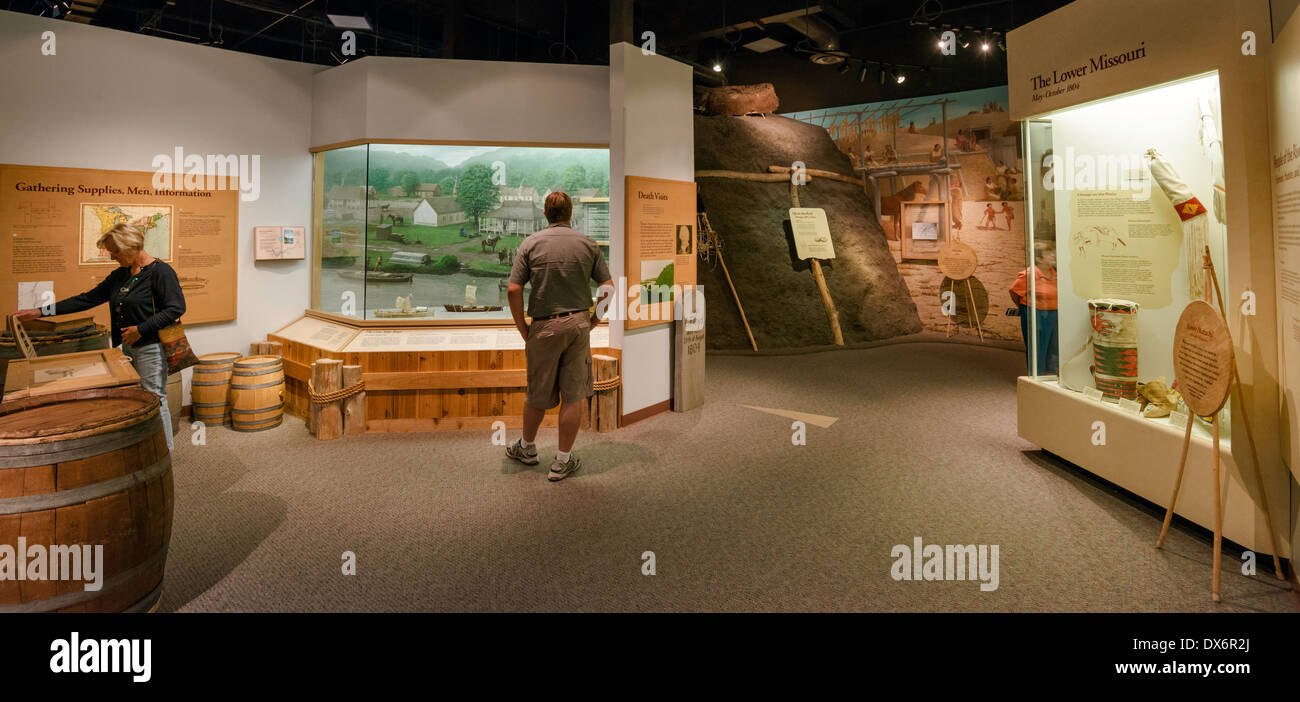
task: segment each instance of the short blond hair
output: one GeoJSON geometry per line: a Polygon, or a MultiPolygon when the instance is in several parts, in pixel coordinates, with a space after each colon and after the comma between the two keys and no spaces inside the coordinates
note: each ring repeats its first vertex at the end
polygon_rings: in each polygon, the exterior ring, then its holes
{"type": "Polygon", "coordinates": [[[96,243],[99,248],[107,250],[107,242],[112,241],[118,251],[138,251],[144,248],[144,233],[138,227],[120,222],[102,235],[96,243]]]}

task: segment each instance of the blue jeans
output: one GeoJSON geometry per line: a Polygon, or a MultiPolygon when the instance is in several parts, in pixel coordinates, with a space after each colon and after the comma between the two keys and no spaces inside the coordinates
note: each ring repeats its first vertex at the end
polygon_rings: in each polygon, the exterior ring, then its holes
{"type": "Polygon", "coordinates": [[[132,363],[140,378],[141,388],[159,397],[160,405],[160,416],[169,453],[173,450],[173,440],[170,415],[166,391],[167,375],[167,364],[161,342],[140,346],[122,345],[123,353],[132,359],[132,363]]]}
{"type": "MultiPolygon", "coordinates": [[[[1059,372],[1059,357],[1058,310],[1034,310],[1037,324],[1037,374],[1042,375],[1053,375],[1059,372]]],[[[1030,344],[1029,317],[1030,309],[1024,305],[1019,305],[1022,335],[1025,340],[1027,352],[1027,363],[1029,355],[1034,353],[1034,344],[1030,344]]]]}

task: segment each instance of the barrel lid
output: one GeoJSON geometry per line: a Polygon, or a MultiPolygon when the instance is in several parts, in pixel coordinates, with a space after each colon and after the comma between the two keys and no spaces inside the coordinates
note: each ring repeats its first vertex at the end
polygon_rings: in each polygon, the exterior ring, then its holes
{"type": "Polygon", "coordinates": [[[279,365],[282,363],[282,358],[278,356],[272,356],[260,355],[258,356],[249,356],[238,359],[234,365],[241,368],[252,368],[279,365]]]}
{"type": "Polygon", "coordinates": [[[136,424],[156,414],[160,405],[157,396],[138,388],[123,388],[119,387],[72,391],[22,399],[0,404],[0,442],[76,434],[93,434],[103,430],[136,424]]]}
{"type": "Polygon", "coordinates": [[[241,354],[237,352],[217,352],[198,356],[199,363],[203,364],[222,363],[229,362],[234,360],[240,358],[241,354]]]}

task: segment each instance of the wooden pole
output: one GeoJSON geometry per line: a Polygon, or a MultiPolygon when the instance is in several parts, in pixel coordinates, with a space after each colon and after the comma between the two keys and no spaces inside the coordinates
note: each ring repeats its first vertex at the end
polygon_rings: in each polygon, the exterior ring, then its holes
{"type": "Polygon", "coordinates": [[[731,278],[723,257],[720,239],[708,219],[707,213],[702,211],[698,214],[699,226],[708,233],[707,238],[715,242],[714,250],[723,269],[726,281],[735,301],[752,347],[756,352],[757,346],[737,291],[731,278]]]}
{"type": "Polygon", "coordinates": [[[982,325],[979,319],[978,310],[972,286],[968,277],[965,281],[968,294],[968,298],[969,302],[968,313],[973,320],[973,324],[977,331],[982,343],[984,339],[982,332],[982,325]]]}
{"type": "Polygon", "coordinates": [[[1193,422],[1193,417],[1189,414],[1187,418],[1187,422],[1173,491],[1156,545],[1157,548],[1161,548],[1165,542],[1177,502],[1186,463],[1189,448],[1193,422]]]}
{"type": "Polygon", "coordinates": [[[836,308],[830,294],[818,259],[810,259],[813,275],[817,283],[822,300],[827,312],[835,345],[843,346],[844,342],[836,308]]]}
{"type": "MultiPolygon", "coordinates": [[[[953,314],[945,314],[946,322],[946,338],[951,338],[952,332],[952,319],[955,314],[955,302],[954,304],[953,314]]],[[[952,293],[955,286],[955,281],[950,281],[949,292],[952,293]]],[[[941,294],[941,310],[944,303],[941,294]]]]}
{"type": "MultiPolygon", "coordinates": [[[[366,417],[366,401],[365,392],[362,391],[342,401],[343,434],[350,436],[362,435],[365,431],[366,417]]],[[[343,389],[360,381],[362,377],[362,367],[358,365],[343,365],[341,375],[343,389]]]]}
{"type": "MultiPolygon", "coordinates": [[[[696,178],[713,177],[746,180],[760,182],[781,182],[789,180],[789,176],[781,173],[755,173],[726,170],[699,170],[695,172],[696,178]]],[[[807,176],[810,181],[813,176],[807,176]]]]}
{"type": "MultiPolygon", "coordinates": [[[[1232,388],[1236,392],[1237,404],[1246,433],[1252,458],[1254,483],[1262,502],[1261,509],[1265,516],[1275,570],[1275,578],[1285,581],[1279,554],[1279,549],[1271,516],[1268,497],[1262,478],[1262,471],[1258,452],[1249,418],[1243,389],[1238,372],[1235,354],[1234,353],[1232,367],[1232,388]]],[[[1226,319],[1226,309],[1216,270],[1209,256],[1209,248],[1207,244],[1204,254],[1220,311],[1226,319]]]]}
{"type": "MultiPolygon", "coordinates": [[[[803,173],[808,176],[810,181],[814,177],[830,179],[855,185],[861,185],[861,179],[843,175],[834,172],[821,169],[805,168],[803,173]]],[[[787,166],[783,166],[773,165],[768,168],[769,173],[784,173],[788,174],[792,169],[787,166]]]]}
{"type": "MultiPolygon", "coordinates": [[[[312,401],[310,413],[312,431],[318,439],[327,440],[336,438],[342,434],[342,415],[339,401],[327,402],[318,402],[312,401]]],[[[319,359],[312,364],[311,383],[317,393],[325,393],[340,390],[342,375],[341,371],[342,361],[334,359],[319,359]]]]}
{"type": "MultiPolygon", "coordinates": [[[[1216,602],[1220,602],[1221,560],[1221,544],[1222,540],[1220,490],[1220,424],[1219,411],[1213,416],[1212,429],[1212,454],[1213,508],[1214,529],[1213,536],[1213,560],[1212,599],[1216,602]]],[[[1192,423],[1192,417],[1188,416],[1188,423],[1192,423]]]]}
{"type": "MultiPolygon", "coordinates": [[[[843,346],[844,342],[836,308],[829,292],[819,260],[815,258],[809,259],[813,276],[817,284],[822,301],[828,316],[834,342],[837,345],[843,346]]],[[[791,181],[790,188],[792,203],[793,207],[800,207],[798,195],[798,185],[791,181]]]]}
{"type": "MultiPolygon", "coordinates": [[[[612,431],[617,428],[620,387],[615,386],[597,391],[593,394],[590,406],[591,430],[602,433],[612,431]]],[[[592,357],[593,379],[598,382],[607,382],[619,377],[619,358],[595,353],[592,357]]]]}
{"type": "Polygon", "coordinates": [[[717,252],[719,261],[723,267],[724,275],[731,290],[739,311],[753,350],[757,351],[757,345],[750,326],[745,315],[738,293],[733,283],[723,257],[720,248],[717,252]]]}

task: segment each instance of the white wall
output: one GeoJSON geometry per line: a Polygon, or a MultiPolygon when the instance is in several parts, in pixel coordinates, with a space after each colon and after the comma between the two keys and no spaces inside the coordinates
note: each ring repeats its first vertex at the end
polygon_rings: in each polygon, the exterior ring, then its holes
{"type": "Polygon", "coordinates": [[[311,167],[308,126],[311,120],[311,76],[317,67],[11,12],[0,12],[0,90],[6,106],[0,112],[0,162],[47,166],[152,171],[152,157],[182,147],[186,154],[260,154],[260,199],[239,204],[238,318],[233,322],[187,326],[189,338],[198,353],[247,350],[248,344],[300,316],[309,303],[310,273],[308,260],[254,263],[251,242],[253,225],[310,225],[311,167]],[[55,31],[57,54],[41,55],[42,32],[55,31]]]}
{"type": "MultiPolygon", "coordinates": [[[[694,179],[691,73],[688,66],[623,45],[611,47],[611,67],[371,57],[329,69],[3,11],[0,15],[0,58],[5,68],[0,80],[7,108],[0,112],[0,163],[150,171],[154,155],[182,147],[186,153],[255,154],[261,155],[261,196],[256,202],[241,202],[239,216],[238,320],[190,327],[191,342],[200,353],[243,349],[300,315],[310,302],[310,262],[253,262],[250,242],[253,225],[301,225],[310,228],[311,146],[364,138],[609,144],[611,149],[611,267],[617,276],[623,272],[623,175],[628,174],[690,181],[694,179]],[[41,32],[56,31],[57,55],[41,55],[41,32]]],[[[670,332],[666,325],[627,334],[615,323],[610,341],[624,349],[626,366],[637,371],[625,376],[624,413],[633,412],[671,397],[670,332]]]]}
{"type": "Polygon", "coordinates": [[[599,66],[381,57],[368,57],[319,73],[314,80],[315,100],[312,122],[312,145],[319,146],[361,138],[466,141],[608,144],[610,137],[609,69],[599,66]]]}
{"type": "MultiPolygon", "coordinates": [[[[644,55],[639,47],[621,42],[611,46],[609,85],[612,116],[610,206],[611,251],[610,268],[615,277],[625,274],[625,176],[630,175],[694,182],[694,171],[692,70],[689,66],[658,55],[644,55]]],[[[659,325],[625,332],[621,321],[611,323],[611,345],[623,348],[623,413],[627,414],[669,399],[672,386],[671,349],[671,324],[659,325]]]]}

